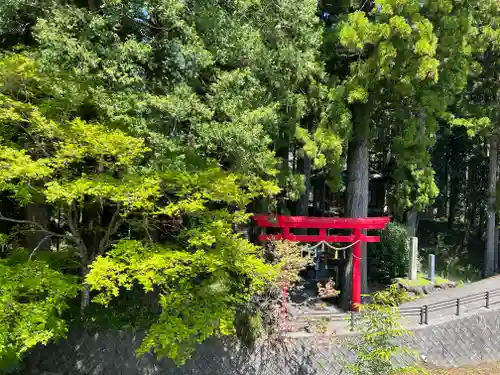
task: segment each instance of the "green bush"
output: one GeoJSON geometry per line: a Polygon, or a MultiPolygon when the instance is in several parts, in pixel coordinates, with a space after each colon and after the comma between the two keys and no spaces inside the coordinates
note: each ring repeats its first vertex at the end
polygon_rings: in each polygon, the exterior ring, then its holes
{"type": "Polygon", "coordinates": [[[392,284],[387,288],[378,292],[374,293],[373,298],[373,302],[378,305],[387,306],[397,307],[406,302],[414,301],[416,298],[408,293],[405,289],[399,288],[397,284],[392,284]]]}
{"type": "Polygon", "coordinates": [[[68,303],[77,295],[79,287],[76,278],[64,275],[60,272],[49,267],[47,263],[37,260],[28,260],[27,252],[19,250],[12,255],[0,260],[0,372],[13,368],[30,349],[40,344],[45,345],[50,341],[64,336],[67,330],[66,321],[62,318],[62,313],[69,308],[68,303]]]}
{"type": "Polygon", "coordinates": [[[397,223],[390,223],[387,229],[378,231],[377,235],[381,236],[381,241],[377,243],[368,244],[368,276],[371,282],[389,284],[393,278],[404,276],[407,271],[409,263],[409,258],[407,240],[407,232],[405,227],[397,223]]]}
{"type": "Polygon", "coordinates": [[[354,355],[353,360],[345,366],[346,371],[348,375],[390,375],[401,374],[428,375],[428,372],[417,363],[417,353],[403,345],[395,345],[394,341],[400,340],[400,338],[411,335],[411,332],[403,328],[399,311],[393,307],[371,304],[361,306],[360,319],[355,326],[355,331],[360,334],[348,341],[347,346],[354,355]],[[413,359],[412,365],[403,367],[397,364],[394,357],[408,356],[413,359]]]}

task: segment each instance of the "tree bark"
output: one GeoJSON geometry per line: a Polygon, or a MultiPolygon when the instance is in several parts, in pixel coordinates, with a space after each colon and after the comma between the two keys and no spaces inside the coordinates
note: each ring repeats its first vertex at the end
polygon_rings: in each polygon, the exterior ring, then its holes
{"type": "Polygon", "coordinates": [[[89,272],[89,269],[87,265],[82,265],[81,269],[82,281],[81,299],[80,303],[81,311],[82,311],[88,307],[90,303],[90,290],[89,286],[86,281],[86,277],[89,272]]]}
{"type": "Polygon", "coordinates": [[[298,204],[298,208],[297,212],[299,216],[309,216],[309,201],[311,189],[311,184],[312,164],[311,159],[304,153],[302,161],[302,171],[304,178],[305,189],[299,200],[298,204]]]}
{"type": "Polygon", "coordinates": [[[450,185],[449,205],[448,218],[448,225],[451,229],[452,228],[455,221],[457,211],[458,199],[459,199],[458,194],[458,189],[452,178],[450,185]]]}
{"type": "Polygon", "coordinates": [[[449,138],[443,125],[441,126],[437,133],[437,140],[434,148],[432,165],[436,173],[436,182],[439,189],[440,193],[435,202],[434,206],[437,210],[436,217],[440,218],[445,217],[447,213],[448,179],[448,154],[449,138]]]}
{"type": "MultiPolygon", "coordinates": [[[[49,219],[50,215],[46,206],[36,203],[30,203],[26,208],[25,219],[29,221],[35,222],[41,224],[45,228],[49,228],[49,219]]],[[[47,238],[47,234],[42,232],[29,232],[25,238],[26,244],[26,248],[32,251],[36,249],[40,251],[41,250],[49,250],[51,243],[51,239],[47,238]]]]}
{"type": "Polygon", "coordinates": [[[486,214],[487,214],[485,205],[481,204],[479,212],[479,216],[476,234],[476,237],[479,238],[483,239],[484,237],[485,231],[484,229],[485,225],[484,225],[486,218],[486,214]]]}
{"type": "MultiPolygon", "coordinates": [[[[280,147],[278,145],[277,156],[281,161],[280,170],[280,179],[284,184],[286,180],[290,173],[290,165],[289,161],[290,155],[290,141],[286,134],[283,139],[278,142],[282,143],[280,147]]],[[[277,196],[277,212],[282,215],[287,213],[289,208],[287,205],[288,200],[285,198],[289,195],[287,189],[283,189],[281,193],[277,196]]],[[[295,169],[294,161],[296,160],[292,160],[292,165],[295,169]]]]}
{"type": "MultiPolygon", "coordinates": [[[[345,216],[355,218],[364,217],[368,217],[369,177],[369,125],[368,114],[365,108],[358,108],[362,111],[356,114],[353,123],[353,135],[348,147],[347,164],[347,180],[346,201],[345,216]]],[[[352,251],[350,251],[346,263],[344,275],[344,284],[341,297],[341,304],[344,309],[350,307],[352,288],[352,251]]],[[[366,251],[366,244],[362,244],[361,251],[361,257],[362,293],[366,293],[368,288],[367,284],[366,251]]]]}
{"type": "Polygon", "coordinates": [[[496,189],[497,179],[498,157],[498,141],[496,135],[491,135],[489,141],[489,162],[488,185],[488,197],[487,214],[488,218],[486,239],[485,262],[485,276],[490,276],[494,274],[495,266],[494,267],[495,257],[495,237],[496,229],[495,231],[496,223],[496,189]]]}

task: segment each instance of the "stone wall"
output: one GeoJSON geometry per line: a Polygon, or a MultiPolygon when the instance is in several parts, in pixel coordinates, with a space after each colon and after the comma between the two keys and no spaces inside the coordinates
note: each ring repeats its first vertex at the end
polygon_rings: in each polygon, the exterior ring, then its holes
{"type": "MultiPolygon", "coordinates": [[[[185,365],[179,368],[166,360],[157,361],[151,354],[137,359],[134,352],[141,339],[141,335],[121,332],[106,332],[93,335],[72,332],[67,339],[40,349],[28,358],[23,374],[32,375],[166,375],[293,375],[339,375],[343,366],[352,356],[345,347],[345,340],[352,339],[348,336],[290,338],[262,344],[251,351],[239,349],[237,345],[214,340],[201,345],[195,356],[185,365]]],[[[404,339],[406,345],[417,351],[421,357],[426,359],[430,365],[449,367],[468,365],[500,360],[500,311],[484,311],[472,316],[462,318],[434,326],[430,326],[415,330],[413,335],[404,339]]],[[[409,359],[399,359],[401,363],[409,359]]]]}

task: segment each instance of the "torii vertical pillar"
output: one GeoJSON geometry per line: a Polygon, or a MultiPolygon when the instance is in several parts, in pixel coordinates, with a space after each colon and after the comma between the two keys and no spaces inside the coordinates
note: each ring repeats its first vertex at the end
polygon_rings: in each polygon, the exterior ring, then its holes
{"type": "Polygon", "coordinates": [[[352,299],[352,309],[356,311],[361,303],[361,241],[361,229],[355,228],[352,233],[356,242],[353,246],[352,255],[352,299]]]}

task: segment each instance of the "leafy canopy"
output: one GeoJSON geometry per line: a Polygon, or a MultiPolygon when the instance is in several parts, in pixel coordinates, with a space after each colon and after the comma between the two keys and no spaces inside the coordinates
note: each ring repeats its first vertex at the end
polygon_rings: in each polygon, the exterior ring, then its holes
{"type": "MultiPolygon", "coordinates": [[[[252,173],[222,169],[215,160],[206,159],[200,164],[194,164],[182,170],[175,163],[171,166],[152,162],[152,147],[147,147],[144,139],[134,137],[114,127],[77,118],[70,120],[55,119],[42,108],[12,95],[0,94],[0,126],[4,129],[15,126],[18,131],[2,140],[0,160],[0,182],[2,189],[23,204],[38,202],[58,210],[62,215],[62,231],[56,233],[41,227],[50,236],[62,237],[80,257],[84,271],[90,265],[90,273],[83,272],[83,286],[97,291],[95,301],[106,305],[121,293],[135,292],[153,293],[162,311],[148,326],[148,333],[139,352],[146,353],[153,347],[159,356],[166,355],[181,363],[191,354],[196,344],[211,336],[233,334],[237,308],[276,276],[277,268],[264,263],[259,249],[234,232],[233,225],[248,221],[249,215],[245,213],[246,206],[258,197],[275,195],[279,190],[275,184],[252,173]],[[151,232],[159,228],[168,235],[168,240],[152,241],[151,232]],[[112,218],[95,222],[96,211],[102,218],[106,213],[104,209],[111,210],[112,218]],[[119,232],[124,225],[134,229],[127,237],[119,232]],[[27,142],[20,144],[15,140],[18,134],[26,135],[27,142]],[[167,222],[175,223],[168,228],[167,222]]],[[[34,335],[30,347],[44,340],[34,335]]],[[[39,230],[40,223],[29,224],[39,230]]],[[[54,338],[63,331],[54,331],[54,338]]]]}
{"type": "Polygon", "coordinates": [[[79,288],[75,279],[63,275],[57,270],[51,269],[46,263],[39,261],[26,262],[26,257],[19,255],[8,260],[0,259],[0,368],[11,365],[30,349],[40,343],[45,345],[51,340],[59,337],[65,333],[67,329],[65,320],[61,316],[62,312],[68,308],[68,300],[75,297],[79,288]]]}

